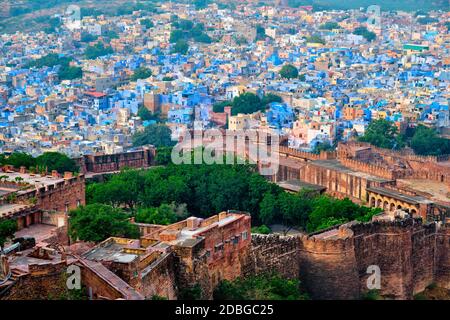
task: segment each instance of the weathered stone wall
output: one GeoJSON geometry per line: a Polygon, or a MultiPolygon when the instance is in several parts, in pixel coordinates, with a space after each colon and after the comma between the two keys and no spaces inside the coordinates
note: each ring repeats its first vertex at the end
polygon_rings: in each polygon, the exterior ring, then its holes
{"type": "Polygon", "coordinates": [[[336,240],[317,239],[313,237],[301,236],[299,258],[300,278],[313,299],[355,299],[359,298],[359,286],[355,252],[354,250],[353,239],[334,239],[336,240]]]}
{"type": "Polygon", "coordinates": [[[142,147],[141,149],[133,151],[114,154],[88,155],[75,159],[80,168],[83,173],[100,173],[118,171],[125,167],[134,168],[145,168],[154,164],[156,153],[156,149],[152,147],[142,147]]]}
{"type": "Polygon", "coordinates": [[[299,241],[298,237],[273,235],[266,235],[252,234],[252,248],[248,257],[248,262],[244,276],[266,273],[275,271],[288,278],[297,278],[299,275],[299,241]]]}
{"type": "Polygon", "coordinates": [[[52,264],[47,264],[43,266],[35,265],[29,265],[30,272],[18,278],[16,283],[0,298],[3,300],[38,300],[59,299],[67,295],[66,276],[65,271],[66,273],[67,267],[65,261],[64,262],[52,264]]]}
{"type": "Polygon", "coordinates": [[[250,216],[245,216],[232,223],[226,223],[219,227],[210,228],[199,234],[203,239],[193,244],[187,245],[174,246],[176,275],[178,287],[181,289],[189,288],[197,284],[200,285],[204,299],[212,299],[214,290],[221,280],[233,280],[245,273],[249,251],[251,247],[250,220],[250,216]]]}
{"type": "Polygon", "coordinates": [[[436,240],[436,247],[435,262],[436,266],[435,273],[435,281],[438,286],[450,289],[450,225],[440,227],[437,233],[436,240]]]}
{"type": "Polygon", "coordinates": [[[175,275],[175,271],[173,267],[174,263],[174,258],[173,253],[169,252],[164,254],[141,272],[141,282],[139,286],[138,291],[146,297],[144,298],[151,299],[154,295],[168,298],[169,300],[173,300],[177,298],[177,288],[175,275]]]}
{"type": "Polygon", "coordinates": [[[433,283],[445,288],[450,288],[450,225],[438,227],[436,223],[422,224],[421,219],[407,219],[390,222],[380,221],[369,223],[358,223],[342,226],[333,237],[322,234],[296,237],[294,236],[284,237],[273,235],[253,235],[252,248],[244,275],[257,274],[268,271],[277,271],[287,277],[298,276],[313,299],[359,299],[368,291],[367,280],[372,273],[368,273],[369,266],[379,266],[381,274],[381,285],[380,294],[386,298],[397,299],[412,299],[414,294],[421,292],[429,285],[433,283]]]}
{"type": "Polygon", "coordinates": [[[327,188],[326,193],[339,198],[346,197],[350,198],[352,201],[359,202],[367,200],[367,188],[369,185],[368,179],[364,176],[352,174],[351,170],[342,170],[325,167],[319,164],[315,164],[314,162],[310,162],[305,166],[300,169],[300,180],[310,183],[319,185],[327,188]]]}

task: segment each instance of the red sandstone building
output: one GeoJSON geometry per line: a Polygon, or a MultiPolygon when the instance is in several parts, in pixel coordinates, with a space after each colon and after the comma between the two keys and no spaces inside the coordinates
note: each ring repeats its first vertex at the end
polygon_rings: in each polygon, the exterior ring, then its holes
{"type": "Polygon", "coordinates": [[[142,233],[141,239],[110,238],[80,254],[72,253],[71,249],[59,251],[42,244],[19,254],[12,255],[2,265],[13,271],[14,276],[8,281],[9,289],[4,292],[3,299],[20,298],[45,298],[45,294],[61,290],[62,284],[56,281],[53,285],[47,281],[39,283],[40,276],[61,275],[69,265],[73,264],[81,268],[82,281],[93,299],[150,299],[156,296],[176,299],[182,290],[197,285],[201,288],[203,299],[211,299],[213,291],[221,280],[232,280],[243,274],[251,246],[250,218],[248,214],[237,212],[224,212],[206,219],[192,217],[168,226],[138,224],[142,233]],[[24,296],[18,289],[25,283],[41,289],[38,297],[24,296]]]}

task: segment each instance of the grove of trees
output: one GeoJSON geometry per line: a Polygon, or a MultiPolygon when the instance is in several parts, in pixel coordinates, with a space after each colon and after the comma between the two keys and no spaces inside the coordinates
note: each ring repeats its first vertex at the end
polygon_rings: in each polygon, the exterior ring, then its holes
{"type": "Polygon", "coordinates": [[[36,158],[26,153],[19,152],[15,152],[10,155],[6,157],[3,153],[0,157],[0,165],[11,165],[18,169],[23,166],[38,173],[45,170],[49,171],[55,170],[60,173],[64,173],[66,171],[77,172],[79,169],[75,161],[64,154],[56,152],[46,152],[36,158]]]}
{"type": "Polygon", "coordinates": [[[223,112],[225,106],[231,105],[232,109],[231,111],[232,115],[236,115],[240,113],[245,114],[250,114],[259,111],[266,111],[267,105],[273,102],[281,102],[282,98],[274,94],[269,93],[263,96],[262,99],[253,93],[249,92],[246,92],[234,98],[233,101],[227,101],[216,104],[213,107],[213,111],[218,112],[223,112]]]}
{"type": "Polygon", "coordinates": [[[163,124],[153,124],[146,127],[143,132],[139,132],[135,133],[132,139],[133,141],[133,146],[137,147],[138,146],[149,145],[147,144],[153,145],[156,147],[166,147],[175,145],[175,143],[171,138],[171,132],[170,128],[163,124]]]}
{"type": "Polygon", "coordinates": [[[297,279],[287,279],[275,273],[257,275],[244,278],[238,278],[233,281],[222,280],[214,292],[214,300],[308,300],[310,299],[308,295],[302,287],[300,281],[297,279]]]}
{"type": "Polygon", "coordinates": [[[380,119],[371,122],[363,135],[357,139],[360,141],[370,143],[378,147],[392,149],[400,149],[406,146],[408,146],[412,148],[417,155],[431,155],[436,156],[450,154],[450,140],[445,138],[439,137],[435,129],[427,127],[423,125],[419,125],[411,130],[407,130],[405,134],[398,133],[398,130],[394,123],[384,119],[380,119]]]}
{"type": "Polygon", "coordinates": [[[287,64],[283,66],[280,71],[280,76],[283,78],[291,79],[293,78],[297,78],[299,74],[298,71],[298,69],[294,66],[290,64],[287,64]]]}
{"type": "Polygon", "coordinates": [[[102,42],[97,42],[96,44],[92,46],[88,46],[85,51],[85,55],[86,59],[95,59],[99,57],[108,55],[113,53],[113,49],[109,46],[105,46],[102,42]]]}
{"type": "Polygon", "coordinates": [[[72,240],[80,240],[92,242],[100,242],[112,236],[130,238],[139,238],[139,231],[138,227],[129,221],[129,215],[119,208],[115,208],[108,205],[100,204],[90,204],[92,205],[83,206],[71,211],[69,214],[69,234],[72,240]]]}
{"type": "Polygon", "coordinates": [[[252,215],[253,225],[281,223],[287,226],[299,228],[312,232],[355,219],[368,222],[372,216],[382,210],[357,205],[347,199],[341,200],[324,195],[319,195],[307,190],[294,194],[286,193],[278,186],[268,181],[257,173],[254,165],[175,165],[170,163],[165,167],[157,167],[150,170],[125,170],[111,177],[107,182],[88,184],[86,191],[86,199],[89,204],[101,203],[116,208],[123,208],[135,215],[138,222],[170,223],[190,215],[201,217],[207,217],[226,210],[238,210],[248,212],[252,215]]]}
{"type": "Polygon", "coordinates": [[[131,79],[132,81],[136,81],[139,79],[144,79],[148,78],[152,75],[152,71],[148,68],[144,67],[140,67],[135,70],[133,76],[132,74],[131,79]]]}

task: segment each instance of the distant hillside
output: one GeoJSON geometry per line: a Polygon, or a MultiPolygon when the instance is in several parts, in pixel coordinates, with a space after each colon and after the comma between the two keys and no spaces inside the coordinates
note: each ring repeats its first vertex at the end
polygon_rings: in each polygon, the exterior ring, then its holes
{"type": "Polygon", "coordinates": [[[339,10],[352,9],[357,9],[361,7],[367,7],[371,5],[379,5],[382,11],[400,10],[403,11],[413,11],[420,10],[422,11],[439,10],[449,11],[449,0],[288,0],[288,5],[292,7],[297,7],[307,5],[312,5],[315,10],[330,10],[335,9],[339,10]]]}

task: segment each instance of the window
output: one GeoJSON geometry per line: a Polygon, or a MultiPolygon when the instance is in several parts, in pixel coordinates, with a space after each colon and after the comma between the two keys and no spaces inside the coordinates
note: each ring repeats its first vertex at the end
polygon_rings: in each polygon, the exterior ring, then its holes
{"type": "Polygon", "coordinates": [[[215,245],[215,252],[217,252],[223,250],[223,243],[218,243],[220,244],[215,245]]]}
{"type": "Polygon", "coordinates": [[[243,240],[247,240],[248,236],[248,232],[246,231],[245,230],[242,234],[242,238],[243,240]]]}

